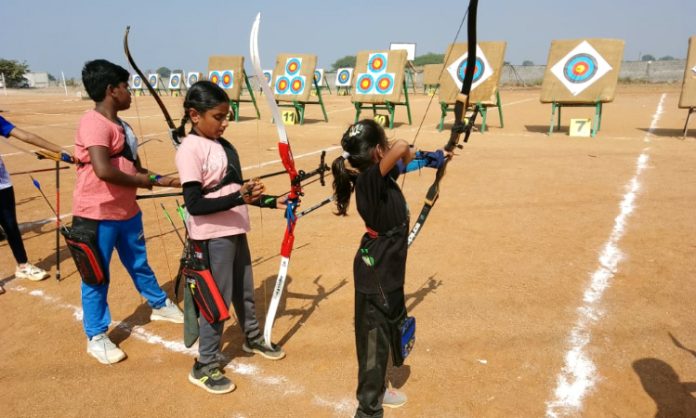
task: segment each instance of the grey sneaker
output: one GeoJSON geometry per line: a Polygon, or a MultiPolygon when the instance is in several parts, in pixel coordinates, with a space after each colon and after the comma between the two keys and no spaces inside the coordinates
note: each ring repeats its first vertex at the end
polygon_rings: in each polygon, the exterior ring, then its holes
{"type": "Polygon", "coordinates": [[[87,347],[87,353],[94,357],[102,364],[111,364],[116,363],[126,358],[126,354],[113,343],[105,333],[101,333],[88,340],[87,347]]]}
{"type": "Polygon", "coordinates": [[[174,302],[169,299],[167,299],[164,306],[157,308],[153,308],[150,318],[151,321],[161,320],[162,321],[167,321],[180,324],[184,324],[184,316],[182,312],[174,302]]]}
{"type": "Polygon", "coordinates": [[[285,357],[285,352],[278,345],[271,343],[272,347],[270,348],[266,345],[263,337],[260,336],[252,340],[247,339],[243,346],[243,351],[253,354],[259,354],[268,359],[273,360],[279,360],[285,357]]]}
{"type": "Polygon", "coordinates": [[[203,364],[196,361],[188,377],[189,381],[195,385],[202,388],[210,393],[217,394],[223,394],[231,392],[235,389],[234,383],[223,374],[218,363],[203,364]]]}
{"type": "Polygon", "coordinates": [[[391,388],[387,388],[384,394],[383,401],[382,403],[383,407],[394,408],[398,408],[404,405],[407,401],[407,396],[402,392],[398,390],[391,388]]]}

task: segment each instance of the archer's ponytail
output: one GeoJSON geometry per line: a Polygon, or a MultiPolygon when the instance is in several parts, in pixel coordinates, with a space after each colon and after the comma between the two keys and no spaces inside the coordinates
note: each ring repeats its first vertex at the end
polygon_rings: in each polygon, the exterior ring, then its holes
{"type": "Polygon", "coordinates": [[[340,156],[332,162],[333,186],[334,194],[337,211],[335,214],[338,216],[346,216],[350,202],[350,198],[353,190],[355,181],[357,177],[357,173],[353,170],[348,169],[346,166],[346,159],[344,156],[340,156]]]}

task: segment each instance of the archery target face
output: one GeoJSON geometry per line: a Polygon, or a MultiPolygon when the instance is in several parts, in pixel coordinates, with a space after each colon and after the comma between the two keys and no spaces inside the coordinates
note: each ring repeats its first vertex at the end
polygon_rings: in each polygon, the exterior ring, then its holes
{"type": "Polygon", "coordinates": [[[190,72],[187,77],[187,87],[190,87],[194,84],[199,81],[200,76],[199,73],[194,72],[190,72]]]}
{"type": "Polygon", "coordinates": [[[270,70],[264,70],[263,73],[264,76],[268,85],[271,86],[273,75],[272,71],[270,70]]]}
{"type": "Polygon", "coordinates": [[[275,88],[275,93],[280,95],[287,94],[288,91],[290,87],[290,81],[288,77],[284,76],[279,76],[276,81],[275,88]]]}
{"type": "Polygon", "coordinates": [[[345,87],[349,87],[351,83],[352,79],[353,69],[351,68],[343,68],[339,69],[336,75],[336,86],[345,87]]]}
{"type": "Polygon", "coordinates": [[[369,55],[367,67],[369,72],[376,73],[380,73],[385,71],[388,63],[386,55],[381,53],[374,53],[369,55]]]}
{"type": "Polygon", "coordinates": [[[393,74],[389,73],[381,74],[377,79],[375,86],[376,89],[379,94],[387,94],[387,95],[392,93],[394,88],[394,78],[393,74]]]}
{"type": "Polygon", "coordinates": [[[324,70],[322,69],[316,69],[314,73],[314,79],[318,82],[316,83],[321,84],[323,81],[324,74],[324,70]]]}
{"type": "Polygon", "coordinates": [[[140,76],[138,75],[133,75],[132,78],[131,88],[139,90],[143,88],[142,80],[140,76]]]}
{"type": "Polygon", "coordinates": [[[209,72],[208,79],[211,82],[215,84],[220,85],[221,78],[221,74],[219,71],[215,70],[209,72]]]}
{"type": "Polygon", "coordinates": [[[295,77],[291,80],[290,85],[290,90],[291,94],[297,94],[301,93],[304,89],[304,77],[295,77]]]}
{"type": "Polygon", "coordinates": [[[159,75],[157,74],[152,74],[148,75],[148,82],[150,85],[152,87],[156,89],[158,88],[159,82],[159,75]]]}
{"type": "Polygon", "coordinates": [[[607,62],[587,41],[583,41],[552,67],[551,71],[571,93],[575,96],[579,94],[607,73],[613,69],[607,62]]]}
{"type": "Polygon", "coordinates": [[[232,70],[224,70],[221,74],[220,87],[224,88],[225,89],[229,89],[233,88],[234,83],[233,81],[234,71],[232,70]]]}
{"type": "Polygon", "coordinates": [[[171,89],[180,89],[181,85],[181,74],[177,73],[172,73],[169,80],[169,84],[168,88],[171,89]]]}
{"type": "Polygon", "coordinates": [[[362,94],[371,94],[375,83],[373,77],[369,74],[361,74],[358,78],[356,85],[356,89],[357,93],[362,94]]]}
{"type": "MultiPolygon", "coordinates": [[[[479,45],[477,45],[475,70],[472,82],[471,90],[473,90],[494,74],[493,70],[479,45]]],[[[468,52],[462,55],[448,66],[447,70],[460,91],[462,87],[467,65],[468,52]]]]}
{"type": "Polygon", "coordinates": [[[301,58],[289,58],[286,62],[285,71],[286,69],[286,74],[292,76],[296,75],[300,72],[301,68],[301,58]]]}

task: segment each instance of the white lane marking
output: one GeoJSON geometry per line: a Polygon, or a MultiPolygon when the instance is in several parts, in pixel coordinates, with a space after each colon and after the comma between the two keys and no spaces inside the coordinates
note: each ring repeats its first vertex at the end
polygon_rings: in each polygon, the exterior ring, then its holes
{"type": "MultiPolygon", "coordinates": [[[[634,210],[636,198],[641,187],[640,176],[647,167],[649,148],[645,148],[636,161],[636,172],[626,186],[626,192],[619,206],[620,212],[614,221],[614,226],[608,239],[602,247],[598,261],[599,267],[590,275],[590,282],[583,295],[583,304],[578,310],[578,318],[568,337],[570,348],[566,353],[564,365],[556,380],[556,387],[553,393],[553,399],[546,402],[546,416],[552,418],[581,415],[583,397],[594,387],[598,379],[596,367],[586,350],[590,343],[592,327],[603,317],[604,312],[600,304],[603,294],[609,287],[623,257],[623,253],[617,245],[625,233],[626,226],[630,216],[634,210]]],[[[648,142],[663,112],[663,104],[666,94],[662,94],[648,131],[644,139],[648,142]]]]}

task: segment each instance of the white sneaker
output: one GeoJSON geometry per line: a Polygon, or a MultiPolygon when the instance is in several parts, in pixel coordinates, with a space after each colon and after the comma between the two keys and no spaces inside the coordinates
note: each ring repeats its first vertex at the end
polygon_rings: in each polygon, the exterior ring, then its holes
{"type": "Polygon", "coordinates": [[[94,357],[102,364],[111,364],[116,363],[122,360],[126,357],[125,353],[113,343],[105,333],[103,333],[95,336],[90,339],[87,344],[87,353],[94,357]]]}
{"type": "Polygon", "coordinates": [[[407,398],[405,394],[397,389],[389,388],[385,391],[382,403],[383,407],[393,408],[397,408],[403,406],[407,402],[407,398]]]}
{"type": "Polygon", "coordinates": [[[151,321],[161,320],[180,324],[184,324],[184,316],[182,312],[174,302],[169,299],[167,299],[164,306],[157,308],[153,308],[150,318],[151,321]]]}
{"type": "Polygon", "coordinates": [[[15,278],[22,279],[28,279],[34,281],[40,281],[45,279],[49,277],[49,274],[44,270],[40,268],[29,263],[25,263],[25,264],[17,266],[15,273],[15,278]]]}

